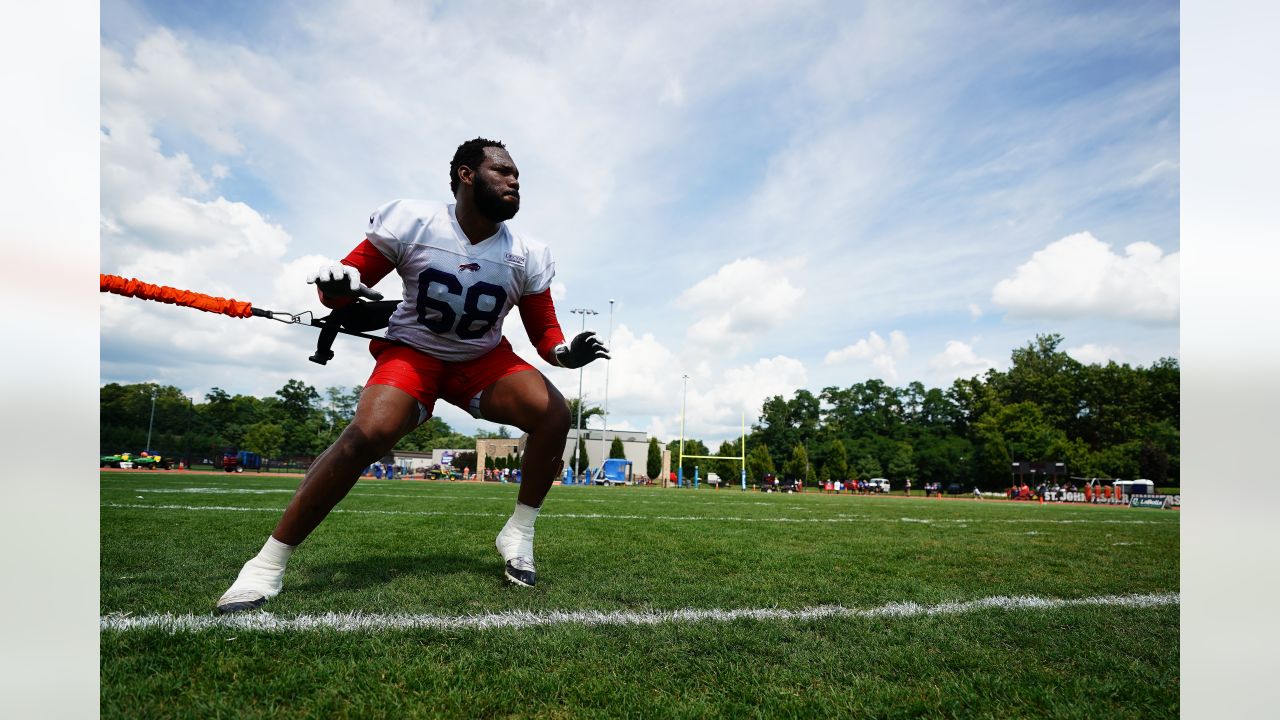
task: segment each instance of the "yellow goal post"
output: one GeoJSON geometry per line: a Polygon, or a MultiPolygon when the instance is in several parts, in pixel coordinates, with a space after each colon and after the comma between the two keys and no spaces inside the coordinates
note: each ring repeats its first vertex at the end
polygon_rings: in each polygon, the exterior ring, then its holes
{"type": "MultiPolygon", "coordinates": [[[[682,406],[681,425],[680,451],[677,463],[677,487],[684,487],[683,468],[683,459],[703,459],[735,462],[740,464],[740,478],[742,491],[746,491],[746,472],[745,468],[746,454],[745,407],[742,413],[740,456],[704,455],[688,455],[684,453],[685,441],[685,418],[682,406]]],[[[695,473],[694,486],[697,489],[699,478],[695,473]]]]}

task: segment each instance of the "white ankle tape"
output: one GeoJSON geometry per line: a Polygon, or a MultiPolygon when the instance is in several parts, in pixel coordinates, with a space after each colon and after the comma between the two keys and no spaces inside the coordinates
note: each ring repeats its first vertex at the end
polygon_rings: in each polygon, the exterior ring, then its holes
{"type": "Polygon", "coordinates": [[[533,507],[517,502],[511,517],[511,523],[522,529],[532,530],[537,517],[540,511],[540,507],[533,507]]]}
{"type": "Polygon", "coordinates": [[[258,554],[258,558],[268,563],[282,567],[286,565],[296,546],[287,545],[277,540],[272,536],[270,536],[258,554]]]}

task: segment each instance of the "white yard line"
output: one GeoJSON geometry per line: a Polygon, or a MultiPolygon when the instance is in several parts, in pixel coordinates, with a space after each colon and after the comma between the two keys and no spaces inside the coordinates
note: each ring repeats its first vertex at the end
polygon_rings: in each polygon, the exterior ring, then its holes
{"type": "Polygon", "coordinates": [[[323,630],[343,632],[376,632],[386,630],[480,630],[542,627],[562,625],[604,626],[648,626],[670,623],[728,622],[743,619],[761,621],[803,621],[836,618],[902,618],[961,614],[987,610],[1047,610],[1085,606],[1126,607],[1146,608],[1181,604],[1179,593],[1098,596],[1072,599],[1000,596],[930,605],[902,601],[867,609],[830,605],[794,610],[776,608],[714,609],[686,609],[666,611],[554,611],[538,613],[521,611],[465,616],[448,616],[424,614],[388,614],[330,613],[284,617],[265,612],[252,612],[221,616],[185,614],[133,615],[119,613],[100,616],[100,631],[105,632],[125,632],[139,630],[157,630],[175,633],[226,630],[275,632],[301,632],[323,630]]]}
{"type": "MultiPolygon", "coordinates": [[[[284,511],[282,507],[207,506],[111,503],[102,503],[100,507],[139,509],[158,509],[200,511],[261,512],[280,513],[284,511]]],[[[507,517],[505,513],[483,512],[426,511],[366,510],[335,508],[332,513],[380,515],[440,516],[463,517],[507,517]]]]}
{"type": "Polygon", "coordinates": [[[135,488],[131,490],[121,489],[127,492],[160,493],[172,494],[177,493],[204,494],[293,494],[296,489],[280,488],[257,488],[237,487],[233,488],[221,487],[187,487],[185,488],[135,488]]]}
{"type": "MultiPolygon", "coordinates": [[[[693,522],[702,521],[756,523],[833,523],[888,522],[966,525],[978,523],[1106,524],[1139,525],[1166,525],[1177,528],[1177,523],[1151,520],[1057,519],[1024,518],[1020,519],[994,519],[954,518],[950,519],[878,518],[867,516],[845,516],[824,518],[746,517],[732,516],[690,515],[679,516],[584,513],[560,513],[546,512],[539,516],[545,518],[622,520],[643,520],[693,522]]],[[[100,504],[106,508],[149,509],[207,511],[282,512],[282,507],[259,507],[110,503],[100,504]]],[[[332,513],[384,515],[467,517],[506,517],[508,513],[441,511],[376,510],[335,508],[332,513]]]]}
{"type": "MultiPolygon", "coordinates": [[[[183,487],[161,488],[112,488],[123,492],[182,494],[292,494],[297,488],[249,487],[241,486],[230,487],[183,487]]],[[[350,496],[407,498],[432,500],[439,499],[494,501],[511,502],[510,494],[492,495],[477,494],[468,495],[439,494],[428,492],[418,494],[386,493],[382,487],[363,487],[358,484],[351,492],[350,496]]],[[[695,504],[715,504],[723,506],[727,503],[716,500],[699,498],[659,500],[628,498],[621,500],[622,504],[688,505],[695,504]]],[[[583,498],[565,494],[558,497],[558,501],[605,504],[619,501],[606,498],[583,498]]],[[[797,505],[781,505],[776,503],[755,501],[749,504],[805,511],[813,510],[797,505]]],[[[396,489],[395,486],[385,486],[385,489],[396,489]]],[[[725,501],[734,504],[738,500],[725,501]]]]}
{"type": "MultiPolygon", "coordinates": [[[[558,502],[612,503],[654,505],[678,505],[682,507],[701,505],[723,508],[746,505],[762,506],[805,512],[811,512],[832,506],[794,504],[796,500],[803,501],[843,497],[814,492],[805,494],[780,496],[760,501],[761,493],[744,494],[727,492],[722,496],[685,496],[661,498],[639,498],[617,489],[617,498],[602,497],[588,498],[578,495],[587,492],[616,492],[599,488],[582,488],[574,486],[564,488],[555,496],[558,502]]],[[[464,495],[432,493],[434,489],[449,485],[409,481],[363,480],[352,489],[350,496],[497,501],[511,502],[511,495],[520,487],[515,483],[502,484],[497,483],[467,484],[477,493],[464,495]],[[381,491],[402,489],[422,489],[422,494],[394,494],[381,491]],[[498,491],[497,495],[485,494],[489,490],[498,491]]],[[[227,482],[236,484],[221,488],[204,487],[146,488],[110,488],[122,492],[242,494],[294,493],[297,487],[282,488],[265,486],[256,489],[251,483],[272,483],[271,479],[254,476],[250,478],[235,477],[227,482]]],[[[1032,502],[1006,502],[998,506],[1016,512],[1043,512],[1045,507],[1032,502]]],[[[887,502],[901,506],[904,502],[919,503],[923,498],[889,496],[873,498],[875,502],[887,502]]],[[[1097,510],[1093,507],[1071,508],[1069,504],[1049,504],[1056,509],[1097,510]]],[[[104,489],[107,481],[136,482],[137,477],[104,479],[104,489]]],[[[206,481],[218,482],[222,475],[211,475],[206,481]]],[[[933,521],[936,522],[970,522],[963,519],[933,521]]],[[[176,479],[160,477],[161,480],[173,481],[176,479]]],[[[1078,522],[1099,522],[1087,519],[1078,522]]]]}
{"type": "MultiPolygon", "coordinates": [[[[131,490],[120,489],[124,492],[175,494],[242,495],[277,494],[292,494],[296,492],[296,488],[271,488],[267,489],[247,488],[136,488],[131,490]]],[[[451,499],[471,501],[498,501],[511,502],[510,498],[502,497],[488,497],[480,496],[474,497],[447,495],[419,495],[376,492],[361,492],[354,489],[347,497],[399,498],[422,499],[451,499]]]]}

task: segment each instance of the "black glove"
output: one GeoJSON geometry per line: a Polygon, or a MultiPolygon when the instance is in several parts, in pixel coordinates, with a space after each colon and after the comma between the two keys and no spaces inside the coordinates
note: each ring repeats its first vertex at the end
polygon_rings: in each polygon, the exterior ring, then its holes
{"type": "Polygon", "coordinates": [[[582,367],[596,359],[609,359],[610,356],[602,341],[596,337],[594,331],[585,331],[576,336],[568,346],[561,345],[556,348],[554,356],[558,364],[565,368],[574,369],[582,367]]]}

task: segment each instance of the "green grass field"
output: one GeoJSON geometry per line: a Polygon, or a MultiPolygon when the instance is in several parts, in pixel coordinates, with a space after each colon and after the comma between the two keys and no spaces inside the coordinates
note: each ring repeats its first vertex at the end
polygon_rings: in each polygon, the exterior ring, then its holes
{"type": "Polygon", "coordinates": [[[103,472],[101,496],[101,717],[173,717],[934,717],[1021,718],[1178,717],[1179,515],[1174,511],[922,498],[760,494],[726,490],[555,487],[537,524],[538,586],[531,590],[504,585],[493,539],[514,504],[516,485],[363,480],[294,556],[285,577],[285,590],[259,613],[215,619],[212,604],[267,537],[299,478],[283,476],[103,472]]]}

